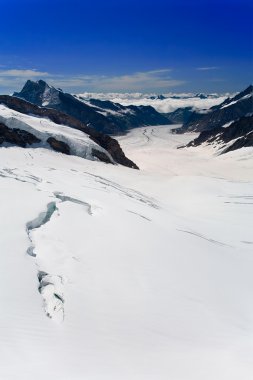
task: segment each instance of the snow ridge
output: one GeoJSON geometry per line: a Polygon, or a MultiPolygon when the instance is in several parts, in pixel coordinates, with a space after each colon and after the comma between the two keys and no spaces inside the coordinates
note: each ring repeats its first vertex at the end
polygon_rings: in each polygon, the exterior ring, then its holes
{"type": "Polygon", "coordinates": [[[115,163],[110,154],[102,147],[90,139],[88,135],[83,132],[64,125],[59,125],[48,119],[35,116],[22,114],[7,107],[1,104],[0,105],[0,109],[1,113],[0,118],[0,122],[12,129],[17,128],[31,133],[42,141],[40,144],[35,144],[44,148],[50,148],[50,147],[47,141],[49,137],[53,137],[66,144],[69,146],[71,155],[75,155],[90,160],[98,160],[93,154],[93,150],[101,152],[107,156],[110,163],[115,163]]]}

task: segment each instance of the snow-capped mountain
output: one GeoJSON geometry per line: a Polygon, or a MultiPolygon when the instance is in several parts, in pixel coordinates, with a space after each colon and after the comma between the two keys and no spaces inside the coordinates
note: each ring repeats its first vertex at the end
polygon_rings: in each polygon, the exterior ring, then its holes
{"type": "MultiPolygon", "coordinates": [[[[75,96],[83,100],[88,104],[93,102],[99,104],[112,104],[111,102],[117,103],[118,108],[123,106],[133,108],[133,105],[140,107],[151,107],[157,110],[161,115],[167,119],[167,124],[184,124],[190,120],[192,121],[200,117],[198,116],[208,112],[209,112],[210,108],[223,102],[227,97],[226,95],[208,94],[199,93],[199,94],[186,93],[178,94],[164,94],[156,95],[135,93],[131,94],[111,93],[85,93],[75,96]]],[[[149,125],[151,120],[148,119],[146,124],[149,125]]],[[[151,114],[150,110],[147,109],[147,113],[151,114]]],[[[163,124],[163,120],[161,120],[159,124],[163,124]]],[[[154,121],[152,125],[158,125],[154,121]]]]}
{"type": "Polygon", "coordinates": [[[180,128],[173,129],[173,132],[178,133],[183,133],[191,131],[200,132],[200,135],[187,144],[187,147],[207,146],[212,147],[217,154],[221,154],[244,147],[249,147],[253,146],[253,139],[252,135],[253,131],[253,121],[252,117],[253,113],[253,87],[249,85],[249,87],[232,98],[228,98],[221,104],[213,107],[206,113],[200,113],[188,111],[184,125],[180,128]]]}
{"type": "Polygon", "coordinates": [[[238,120],[239,118],[253,114],[253,87],[251,84],[249,87],[235,96],[231,98],[227,98],[224,102],[216,106],[211,107],[207,113],[196,113],[192,115],[182,127],[182,128],[177,130],[178,133],[182,133],[186,131],[195,131],[200,132],[202,131],[220,127],[230,122],[238,120]]]}
{"type": "Polygon", "coordinates": [[[108,101],[105,102],[93,99],[85,99],[84,97],[76,95],[76,96],[66,93],[49,85],[45,81],[41,80],[36,82],[28,80],[20,92],[15,92],[13,95],[24,99],[39,106],[52,108],[68,114],[74,117],[80,121],[94,128],[98,131],[116,135],[127,131],[132,128],[148,125],[165,125],[169,123],[168,119],[151,107],[139,106],[130,106],[128,107],[108,101]]]}
{"type": "Polygon", "coordinates": [[[70,115],[102,132],[115,135],[124,133],[133,128],[151,125],[163,125],[183,123],[188,123],[200,118],[203,113],[209,112],[210,108],[224,102],[227,96],[219,96],[216,94],[171,94],[159,95],[137,94],[105,94],[87,93],[72,95],[64,92],[49,85],[45,81],[41,80],[36,82],[28,80],[20,92],[15,92],[14,96],[22,98],[39,106],[53,108],[70,115]]]}
{"type": "Polygon", "coordinates": [[[1,134],[1,140],[2,144],[12,144],[22,146],[26,146],[32,143],[40,144],[68,154],[72,154],[91,159],[97,159],[105,162],[118,163],[128,167],[137,168],[135,164],[126,157],[119,144],[116,140],[108,136],[89,127],[73,117],[51,108],[43,108],[19,98],[5,95],[0,95],[0,122],[2,123],[1,134]]]}

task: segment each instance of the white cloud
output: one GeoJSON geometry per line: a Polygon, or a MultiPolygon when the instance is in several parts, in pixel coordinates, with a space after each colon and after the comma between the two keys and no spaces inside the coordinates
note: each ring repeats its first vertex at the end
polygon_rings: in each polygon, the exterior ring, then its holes
{"type": "Polygon", "coordinates": [[[138,91],[143,90],[148,90],[164,88],[168,88],[178,86],[184,83],[183,81],[179,80],[175,80],[171,78],[168,74],[171,70],[155,70],[157,71],[139,72],[135,73],[131,75],[127,75],[105,78],[102,82],[102,86],[108,90],[122,90],[122,89],[138,91]]]}
{"type": "Polygon", "coordinates": [[[4,70],[0,70],[0,93],[6,92],[11,92],[19,90],[25,83],[27,79],[34,79],[36,80],[40,78],[49,78],[50,74],[46,72],[39,71],[34,69],[8,69],[4,70]]]}
{"type": "Polygon", "coordinates": [[[27,78],[27,77],[31,78],[38,77],[44,77],[49,76],[49,73],[45,72],[41,72],[41,71],[25,69],[26,70],[18,69],[11,69],[9,70],[0,70],[0,77],[23,77],[27,78]]]}
{"type": "Polygon", "coordinates": [[[216,66],[211,66],[209,67],[200,67],[196,68],[196,70],[201,71],[217,70],[220,68],[216,66]]]}
{"type": "Polygon", "coordinates": [[[179,86],[185,83],[185,81],[172,79],[169,75],[172,69],[162,69],[160,70],[155,70],[143,72],[138,72],[130,74],[114,76],[98,75],[77,75],[79,76],[61,78],[59,77],[52,79],[52,83],[62,88],[73,87],[86,89],[89,91],[137,91],[156,90],[179,86]]]}
{"type": "Polygon", "coordinates": [[[17,90],[23,86],[25,80],[32,79],[46,78],[48,82],[67,91],[131,91],[158,91],[179,86],[186,82],[182,80],[174,79],[170,76],[172,70],[167,68],[165,69],[153,70],[142,72],[137,72],[129,74],[113,76],[105,75],[87,75],[81,74],[77,75],[67,76],[56,74],[51,74],[47,72],[38,71],[34,69],[24,69],[26,70],[16,69],[0,70],[0,85],[3,87],[17,90]]]}

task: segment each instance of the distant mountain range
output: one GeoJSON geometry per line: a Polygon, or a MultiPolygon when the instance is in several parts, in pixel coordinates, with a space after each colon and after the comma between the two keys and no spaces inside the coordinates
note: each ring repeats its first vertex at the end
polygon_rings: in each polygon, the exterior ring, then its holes
{"type": "Polygon", "coordinates": [[[93,93],[85,92],[77,95],[77,97],[85,99],[87,102],[91,99],[97,99],[106,101],[108,100],[114,103],[118,103],[124,106],[150,106],[160,113],[167,117],[167,114],[171,113],[180,108],[191,107],[195,110],[199,110],[208,109],[213,106],[217,105],[223,102],[231,94],[206,94],[200,93],[196,94],[192,93],[180,93],[176,94],[172,93],[164,94],[160,94],[128,93],[93,93]]]}
{"type": "MultiPolygon", "coordinates": [[[[117,141],[107,134],[123,134],[133,128],[151,125],[183,124],[182,127],[172,130],[175,133],[200,132],[200,136],[186,145],[192,147],[204,144],[212,145],[217,148],[219,153],[223,153],[243,147],[252,146],[253,85],[249,86],[245,90],[230,98],[223,99],[221,103],[202,109],[193,106],[180,107],[172,112],[164,113],[159,112],[149,105],[123,105],[114,101],[97,99],[87,96],[70,94],[47,84],[43,79],[36,82],[28,80],[20,92],[16,92],[11,96],[4,95],[0,96],[0,102],[11,109],[26,115],[35,115],[41,118],[48,118],[54,123],[64,125],[84,132],[92,142],[99,145],[100,150],[93,146],[91,157],[105,162],[118,163],[129,167],[138,168],[135,164],[125,156],[117,141]]],[[[30,130],[20,128],[9,130],[8,122],[0,119],[0,144],[16,143],[21,146],[38,143],[38,135],[32,135],[30,130]]],[[[58,135],[48,136],[46,143],[53,149],[66,154],[72,154],[70,147],[64,139],[60,140],[58,135]]],[[[215,95],[205,95],[200,93],[190,98],[186,96],[187,101],[192,100],[194,104],[204,104],[208,106],[209,102],[220,99],[215,95]]],[[[164,95],[150,96],[150,100],[156,102],[164,102],[168,100],[164,95]]],[[[178,103],[178,96],[171,96],[172,101],[178,103]]]]}
{"type": "Polygon", "coordinates": [[[38,106],[43,107],[52,108],[65,113],[75,118],[102,133],[115,135],[125,133],[128,129],[150,125],[164,125],[169,124],[168,118],[156,111],[153,107],[147,106],[125,106],[109,101],[103,101],[96,99],[86,99],[78,94],[74,96],[68,93],[64,93],[61,89],[57,89],[49,85],[45,81],[41,80],[36,82],[28,80],[20,92],[15,92],[13,96],[24,99],[38,106]]]}

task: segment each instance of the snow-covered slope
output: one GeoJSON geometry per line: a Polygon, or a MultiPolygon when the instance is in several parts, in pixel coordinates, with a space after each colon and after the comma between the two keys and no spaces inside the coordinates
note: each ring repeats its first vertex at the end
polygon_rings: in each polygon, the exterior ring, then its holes
{"type": "Polygon", "coordinates": [[[112,164],[114,161],[108,152],[90,139],[88,135],[85,133],[67,126],[57,124],[48,119],[20,113],[9,108],[2,104],[0,104],[0,122],[12,129],[16,128],[17,129],[26,131],[37,137],[42,142],[38,145],[47,148],[51,148],[47,141],[49,137],[53,137],[69,146],[70,154],[91,160],[98,160],[94,154],[94,150],[102,152],[112,164]]]}
{"type": "Polygon", "coordinates": [[[14,147],[0,149],[0,193],[1,197],[0,220],[0,272],[0,327],[0,378],[6,380],[26,379],[97,380],[175,380],[251,380],[253,371],[253,312],[252,293],[253,289],[252,224],[253,177],[252,172],[253,155],[252,147],[214,158],[202,148],[175,149],[193,138],[193,134],[172,135],[169,127],[155,127],[135,130],[120,139],[120,143],[142,170],[136,171],[123,167],[85,160],[80,157],[62,155],[44,148],[26,149],[14,147]]]}

